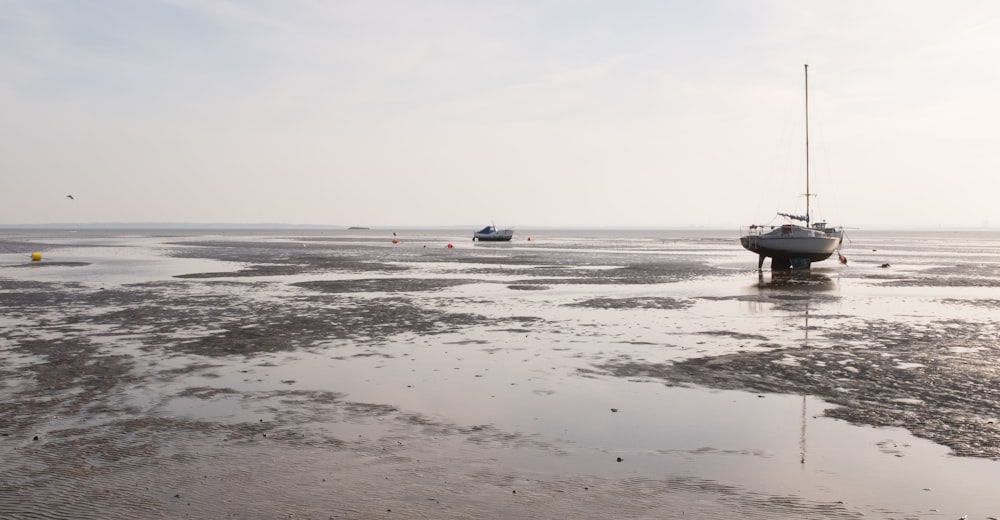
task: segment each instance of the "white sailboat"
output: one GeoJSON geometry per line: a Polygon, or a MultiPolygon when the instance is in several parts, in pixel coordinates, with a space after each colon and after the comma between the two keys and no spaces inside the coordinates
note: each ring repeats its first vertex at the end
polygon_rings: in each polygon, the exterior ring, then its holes
{"type": "Polygon", "coordinates": [[[762,268],[765,258],[771,257],[771,269],[809,268],[811,263],[827,259],[840,247],[843,235],[842,229],[828,226],[826,222],[811,223],[810,198],[815,195],[810,193],[809,178],[809,133],[808,110],[808,65],[805,65],[805,99],[806,113],[805,122],[806,170],[806,211],[805,215],[778,214],[792,221],[805,222],[804,226],[789,223],[779,226],[768,226],[750,225],[748,233],[740,238],[741,244],[745,249],[758,254],[758,269],[762,268]]]}

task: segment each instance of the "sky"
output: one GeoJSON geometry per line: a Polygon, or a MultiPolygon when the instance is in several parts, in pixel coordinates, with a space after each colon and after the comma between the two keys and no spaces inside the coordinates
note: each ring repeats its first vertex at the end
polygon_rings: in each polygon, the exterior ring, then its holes
{"type": "Polygon", "coordinates": [[[446,226],[495,224],[499,227],[700,227],[722,229],[777,222],[775,213],[805,211],[805,64],[809,65],[809,172],[812,215],[833,224],[859,228],[1000,227],[1000,1],[742,0],[656,1],[530,0],[482,1],[390,0],[0,0],[0,224],[133,222],[310,224],[354,226],[446,226]]]}

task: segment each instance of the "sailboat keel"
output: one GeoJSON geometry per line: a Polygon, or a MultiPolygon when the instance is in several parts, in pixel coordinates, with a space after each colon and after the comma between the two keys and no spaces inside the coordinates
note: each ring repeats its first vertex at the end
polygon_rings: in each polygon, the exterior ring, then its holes
{"type": "Polygon", "coordinates": [[[772,270],[791,270],[791,263],[789,258],[785,257],[773,257],[771,261],[771,266],[772,270]]]}
{"type": "Polygon", "coordinates": [[[773,256],[771,262],[771,270],[807,270],[811,268],[812,261],[808,258],[781,256],[773,256]]]}
{"type": "Polygon", "coordinates": [[[811,261],[806,258],[792,258],[788,260],[790,261],[791,269],[796,270],[807,270],[811,268],[811,261]]]}

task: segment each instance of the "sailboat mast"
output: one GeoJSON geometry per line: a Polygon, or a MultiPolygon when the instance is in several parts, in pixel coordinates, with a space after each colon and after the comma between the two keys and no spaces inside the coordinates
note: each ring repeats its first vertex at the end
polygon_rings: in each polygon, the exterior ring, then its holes
{"type": "Polygon", "coordinates": [[[805,138],[806,160],[806,191],[805,195],[806,199],[806,227],[810,226],[811,217],[810,208],[810,197],[809,172],[809,165],[810,161],[809,152],[809,128],[808,91],[808,64],[804,64],[805,76],[805,138]]]}

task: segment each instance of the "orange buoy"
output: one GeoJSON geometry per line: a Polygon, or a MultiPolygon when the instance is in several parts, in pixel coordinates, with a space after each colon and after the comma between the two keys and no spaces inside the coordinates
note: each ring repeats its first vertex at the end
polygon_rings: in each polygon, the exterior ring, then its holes
{"type": "Polygon", "coordinates": [[[393,239],[392,242],[394,244],[398,244],[398,240],[397,239],[393,239]]]}
{"type": "Polygon", "coordinates": [[[31,255],[31,260],[35,262],[41,261],[42,259],[42,254],[39,252],[33,252],[31,255]]]}

